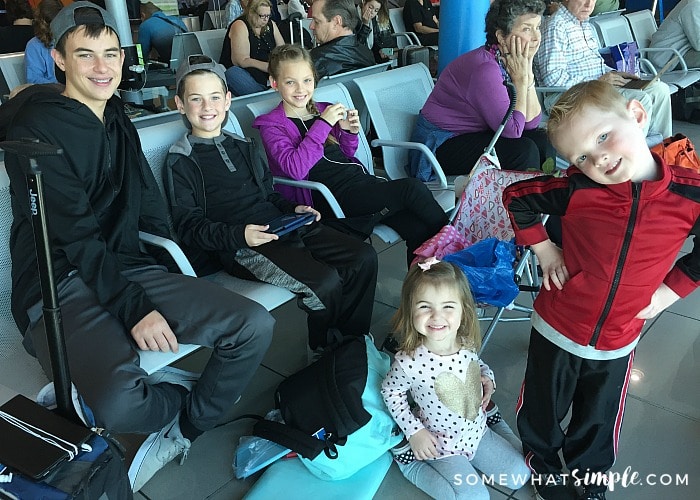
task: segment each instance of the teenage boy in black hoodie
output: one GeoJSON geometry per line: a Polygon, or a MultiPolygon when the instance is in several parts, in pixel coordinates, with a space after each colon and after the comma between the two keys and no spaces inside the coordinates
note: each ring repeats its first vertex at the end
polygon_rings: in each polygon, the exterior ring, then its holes
{"type": "MultiPolygon", "coordinates": [[[[66,86],[63,94],[39,92],[29,97],[13,118],[7,139],[35,138],[61,147],[64,155],[42,159],[50,240],[61,307],[70,369],[75,386],[93,412],[98,426],[117,432],[150,434],[131,468],[135,492],[165,464],[188,451],[192,440],[213,427],[248,385],[270,342],[274,320],[260,305],[203,280],[170,273],[139,248],[139,229],[167,237],[166,208],[141,148],[137,132],[124,113],[121,101],[113,95],[120,81],[123,57],[113,16],[90,2],[81,1],[64,8],[51,23],[55,46],[52,54],[58,67],[66,73],[66,86]],[[152,379],[139,367],[137,347],[144,350],[176,351],[180,342],[209,346],[215,349],[198,381],[183,380],[172,373],[152,379]]],[[[18,157],[6,153],[5,160],[11,184],[14,219],[11,236],[13,290],[12,309],[28,351],[36,355],[47,374],[51,372],[41,314],[41,298],[25,179],[18,157]]]]}

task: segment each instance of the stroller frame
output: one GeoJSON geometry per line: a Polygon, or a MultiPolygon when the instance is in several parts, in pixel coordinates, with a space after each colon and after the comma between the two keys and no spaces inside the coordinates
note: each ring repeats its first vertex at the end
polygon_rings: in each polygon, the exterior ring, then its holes
{"type": "MultiPolygon", "coordinates": [[[[478,233],[472,230],[474,223],[465,224],[463,219],[469,220],[470,216],[464,217],[464,213],[471,201],[469,193],[478,193],[488,197],[488,190],[481,187],[480,182],[484,180],[503,188],[515,181],[542,175],[542,172],[526,172],[502,171],[495,150],[495,145],[513,112],[516,100],[516,92],[512,83],[504,81],[510,98],[510,106],[493,137],[467,178],[464,190],[461,194],[459,202],[450,219],[450,224],[457,228],[461,227],[467,239],[474,243],[489,237],[495,237],[502,240],[512,240],[514,234],[501,199],[502,189],[497,198],[488,200],[492,205],[491,213],[495,210],[506,214],[502,227],[496,227],[487,223],[488,218],[482,218],[480,228],[484,232],[478,233]],[[505,178],[510,178],[510,182],[506,183],[505,178]]],[[[518,247],[520,255],[514,270],[514,278],[521,291],[530,292],[533,302],[539,290],[540,282],[537,272],[537,258],[530,248],[518,247]]],[[[530,321],[533,308],[514,302],[506,307],[498,307],[493,315],[480,315],[478,320],[489,323],[482,337],[481,353],[484,350],[499,322],[515,322],[530,321]],[[503,317],[507,309],[525,314],[515,317],[503,317]]],[[[481,313],[482,306],[496,307],[483,303],[478,305],[481,313]]],[[[546,222],[548,216],[544,215],[542,223],[546,222]]],[[[471,211],[470,215],[479,215],[471,211]]]]}

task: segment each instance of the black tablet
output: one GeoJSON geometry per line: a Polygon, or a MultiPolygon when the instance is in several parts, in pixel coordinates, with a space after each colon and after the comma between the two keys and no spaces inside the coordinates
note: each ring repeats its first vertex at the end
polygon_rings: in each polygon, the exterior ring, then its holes
{"type": "Polygon", "coordinates": [[[307,213],[284,214],[268,222],[269,227],[266,232],[276,234],[279,236],[286,234],[304,225],[314,221],[316,216],[315,214],[306,212],[307,213]]]}

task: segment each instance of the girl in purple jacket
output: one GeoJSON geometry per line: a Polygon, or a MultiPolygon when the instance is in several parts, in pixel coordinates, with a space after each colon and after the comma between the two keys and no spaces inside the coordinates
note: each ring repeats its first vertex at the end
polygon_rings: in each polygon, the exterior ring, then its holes
{"type": "MultiPolygon", "coordinates": [[[[449,221],[446,214],[423,183],[413,178],[386,181],[368,174],[366,169],[354,156],[357,149],[360,124],[357,109],[347,109],[343,104],[317,103],[312,100],[315,87],[314,67],[308,51],[296,45],[282,45],[271,52],[269,67],[272,88],[280,93],[283,102],[269,113],[258,117],[253,126],[259,129],[273,175],[320,182],[328,187],[349,219],[343,221],[352,227],[365,226],[367,234],[375,224],[382,223],[392,227],[406,241],[409,264],[413,258],[413,251],[449,221]]],[[[307,205],[315,205],[324,213],[323,198],[305,189],[277,186],[288,198],[307,205]]]]}

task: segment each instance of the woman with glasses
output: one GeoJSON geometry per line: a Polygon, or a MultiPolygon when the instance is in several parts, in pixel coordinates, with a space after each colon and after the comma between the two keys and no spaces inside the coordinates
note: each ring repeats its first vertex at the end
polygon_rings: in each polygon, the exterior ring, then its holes
{"type": "Polygon", "coordinates": [[[275,23],[271,21],[271,4],[269,0],[249,0],[242,15],[229,25],[224,41],[220,63],[227,67],[226,76],[227,84],[232,93],[237,96],[245,95],[266,90],[268,85],[268,66],[269,54],[274,47],[285,43],[275,23]]]}
{"type": "Polygon", "coordinates": [[[372,50],[376,62],[379,63],[387,61],[393,53],[393,49],[397,47],[396,40],[392,35],[393,33],[390,22],[387,0],[363,0],[361,4],[357,6],[359,21],[355,30],[357,40],[372,50]]]}

